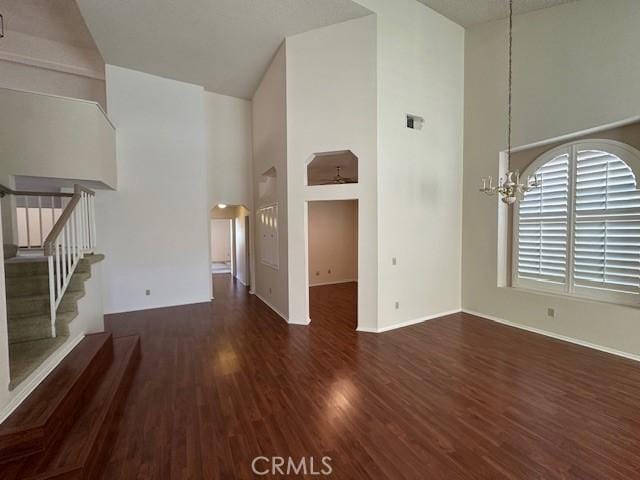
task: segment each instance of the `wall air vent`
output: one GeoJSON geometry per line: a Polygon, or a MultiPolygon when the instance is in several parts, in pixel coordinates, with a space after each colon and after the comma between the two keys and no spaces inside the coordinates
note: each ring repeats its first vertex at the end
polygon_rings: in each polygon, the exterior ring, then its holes
{"type": "Polygon", "coordinates": [[[422,130],[424,122],[424,118],[422,117],[410,114],[406,114],[406,127],[410,129],[418,130],[422,130]]]}

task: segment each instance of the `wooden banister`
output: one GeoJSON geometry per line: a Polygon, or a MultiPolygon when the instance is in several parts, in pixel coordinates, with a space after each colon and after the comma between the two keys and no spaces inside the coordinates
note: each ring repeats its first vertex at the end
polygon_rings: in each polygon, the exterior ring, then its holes
{"type": "Polygon", "coordinates": [[[45,256],[51,256],[54,252],[54,243],[67,223],[80,199],[80,195],[74,194],[62,213],[45,239],[43,246],[45,256]]]}
{"type": "Polygon", "coordinates": [[[81,201],[83,192],[86,196],[95,197],[95,192],[83,186],[76,184],[74,187],[74,193],[64,195],[72,197],[70,201],[63,211],[60,217],[56,222],[43,243],[44,255],[49,256],[53,255],[54,249],[54,243],[59,236],[62,230],[69,220],[77,205],[81,201]]]}

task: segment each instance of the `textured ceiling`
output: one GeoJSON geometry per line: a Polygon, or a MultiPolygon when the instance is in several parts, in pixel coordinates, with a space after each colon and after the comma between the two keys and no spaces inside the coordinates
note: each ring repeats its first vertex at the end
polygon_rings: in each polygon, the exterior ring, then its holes
{"type": "Polygon", "coordinates": [[[245,98],[251,97],[277,49],[285,37],[317,28],[367,15],[372,12],[349,0],[92,0],[77,0],[81,12],[106,63],[120,66],[200,85],[213,92],[245,98]]]}
{"type": "Polygon", "coordinates": [[[83,20],[75,0],[0,0],[0,13],[4,15],[5,27],[8,31],[14,31],[58,42],[85,48],[96,48],[93,40],[83,20]]]}
{"type": "MultiPolygon", "coordinates": [[[[457,23],[465,27],[494,20],[508,17],[509,5],[508,0],[417,0],[426,5],[457,23]]],[[[558,5],[571,2],[577,0],[514,0],[514,14],[521,14],[558,5]]]]}

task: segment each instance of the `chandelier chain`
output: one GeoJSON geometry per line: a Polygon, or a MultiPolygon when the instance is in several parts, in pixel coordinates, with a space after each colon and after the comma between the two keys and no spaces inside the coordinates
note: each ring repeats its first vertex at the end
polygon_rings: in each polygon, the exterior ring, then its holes
{"type": "MultiPolygon", "coordinates": [[[[512,205],[523,198],[525,194],[535,188],[542,187],[542,179],[537,174],[531,175],[524,181],[521,181],[520,175],[518,170],[507,170],[503,178],[499,178],[498,185],[494,184],[494,178],[490,176],[482,178],[482,187],[480,191],[488,195],[492,195],[499,194],[502,202],[508,205],[512,205]]],[[[512,144],[512,96],[513,74],[513,4],[514,0],[509,0],[509,21],[508,54],[508,134],[507,165],[509,169],[511,164],[512,144]]]]}
{"type": "Polygon", "coordinates": [[[513,0],[509,0],[509,40],[508,67],[509,71],[508,76],[508,160],[510,164],[512,149],[512,61],[513,39],[513,0]]]}

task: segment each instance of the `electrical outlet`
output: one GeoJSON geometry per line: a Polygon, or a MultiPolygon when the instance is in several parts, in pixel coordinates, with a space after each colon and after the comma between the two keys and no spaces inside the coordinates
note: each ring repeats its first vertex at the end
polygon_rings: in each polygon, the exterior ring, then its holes
{"type": "Polygon", "coordinates": [[[151,290],[147,289],[145,291],[145,295],[148,296],[152,295],[151,294],[151,290]]]}
{"type": "Polygon", "coordinates": [[[551,318],[555,318],[555,309],[553,308],[548,308],[547,311],[547,316],[551,318]]]}
{"type": "Polygon", "coordinates": [[[397,300],[395,303],[395,309],[398,310],[400,306],[400,304],[397,300]]]}
{"type": "Polygon", "coordinates": [[[395,266],[397,265],[397,261],[396,257],[393,257],[392,260],[392,265],[395,266]]]}
{"type": "Polygon", "coordinates": [[[271,296],[272,292],[272,288],[269,288],[269,293],[271,296]]]}

